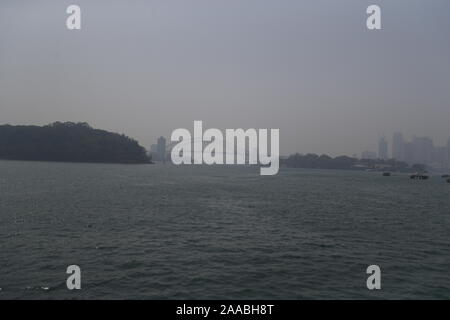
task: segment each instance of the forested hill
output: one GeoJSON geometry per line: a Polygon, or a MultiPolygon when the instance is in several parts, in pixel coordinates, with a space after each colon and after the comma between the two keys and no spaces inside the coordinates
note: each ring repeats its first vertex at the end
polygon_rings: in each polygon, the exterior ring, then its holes
{"type": "Polygon", "coordinates": [[[150,159],[147,157],[145,149],[134,140],[124,135],[91,128],[87,123],[58,122],[45,126],[18,126],[4,125],[0,126],[0,159],[21,160],[76,162],[122,163],[149,163],[150,159]]]}

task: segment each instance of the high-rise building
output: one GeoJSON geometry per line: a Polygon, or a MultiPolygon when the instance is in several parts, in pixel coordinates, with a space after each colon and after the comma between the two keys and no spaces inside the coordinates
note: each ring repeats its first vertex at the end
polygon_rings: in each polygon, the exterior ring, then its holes
{"type": "Polygon", "coordinates": [[[427,137],[414,137],[413,141],[414,153],[414,163],[428,165],[432,163],[432,159],[434,146],[433,141],[431,138],[427,137]]]}
{"type": "Polygon", "coordinates": [[[414,148],[413,143],[409,142],[405,142],[407,143],[404,143],[404,151],[403,149],[404,155],[404,161],[410,165],[415,164],[414,161],[414,148]]]}
{"type": "Polygon", "coordinates": [[[392,152],[392,157],[397,160],[399,161],[403,161],[405,160],[404,149],[404,144],[405,144],[402,133],[394,133],[393,139],[392,152]]]}
{"type": "Polygon", "coordinates": [[[159,160],[165,162],[166,158],[166,139],[162,136],[158,138],[157,143],[157,152],[159,160]]]}
{"type": "Polygon", "coordinates": [[[381,139],[380,137],[378,148],[378,158],[382,160],[387,160],[388,158],[388,143],[384,136],[381,139]]]}

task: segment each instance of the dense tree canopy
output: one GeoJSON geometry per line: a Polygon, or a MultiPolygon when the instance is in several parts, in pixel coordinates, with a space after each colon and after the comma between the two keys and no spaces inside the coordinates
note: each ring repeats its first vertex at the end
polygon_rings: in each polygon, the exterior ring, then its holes
{"type": "Polygon", "coordinates": [[[51,161],[74,162],[130,163],[146,163],[150,162],[145,150],[138,142],[124,135],[91,128],[87,123],[58,122],[45,126],[16,126],[6,125],[0,126],[0,159],[19,160],[51,161]]]}

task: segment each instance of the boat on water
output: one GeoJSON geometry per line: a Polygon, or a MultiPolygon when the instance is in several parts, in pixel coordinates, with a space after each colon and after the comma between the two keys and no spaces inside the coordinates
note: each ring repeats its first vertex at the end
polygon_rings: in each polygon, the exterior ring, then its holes
{"type": "Polygon", "coordinates": [[[416,173],[416,174],[411,175],[410,178],[410,179],[417,180],[425,180],[429,179],[429,176],[428,175],[416,173]]]}
{"type": "Polygon", "coordinates": [[[450,178],[450,175],[449,174],[445,174],[440,177],[444,178],[450,178]]]}
{"type": "Polygon", "coordinates": [[[385,177],[390,177],[391,175],[391,173],[389,172],[384,172],[382,175],[385,177]]]}
{"type": "Polygon", "coordinates": [[[447,181],[446,179],[447,183],[450,183],[450,177],[448,179],[447,177],[447,181]]]}

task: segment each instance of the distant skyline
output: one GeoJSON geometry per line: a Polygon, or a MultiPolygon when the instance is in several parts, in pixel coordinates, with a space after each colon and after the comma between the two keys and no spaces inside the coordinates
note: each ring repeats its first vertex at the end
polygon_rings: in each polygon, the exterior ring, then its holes
{"type": "Polygon", "coordinates": [[[280,128],[280,154],[305,153],[329,154],[333,156],[360,154],[365,150],[378,150],[378,138],[386,136],[391,154],[391,138],[395,132],[403,132],[404,137],[431,136],[437,146],[444,146],[449,138],[450,100],[450,2],[446,0],[378,0],[374,1],[358,0],[282,0],[179,0],[127,1],[121,0],[75,1],[82,8],[83,26],[81,31],[68,31],[65,26],[66,8],[72,1],[59,0],[25,1],[3,0],[0,4],[0,123],[45,125],[55,121],[87,122],[94,127],[126,134],[136,139],[148,149],[160,135],[169,138],[172,130],[184,127],[190,130],[194,120],[202,120],[208,128],[280,128]],[[365,10],[369,4],[378,4],[382,9],[383,31],[368,31],[365,26],[365,10]]]}
{"type": "Polygon", "coordinates": [[[414,135],[409,139],[400,132],[395,132],[390,141],[383,136],[378,141],[378,152],[371,150],[366,150],[361,153],[361,158],[364,159],[383,159],[381,160],[393,159],[407,163],[411,165],[416,164],[424,164],[431,168],[448,170],[450,167],[450,137],[445,144],[436,144],[432,137],[414,135]]]}

